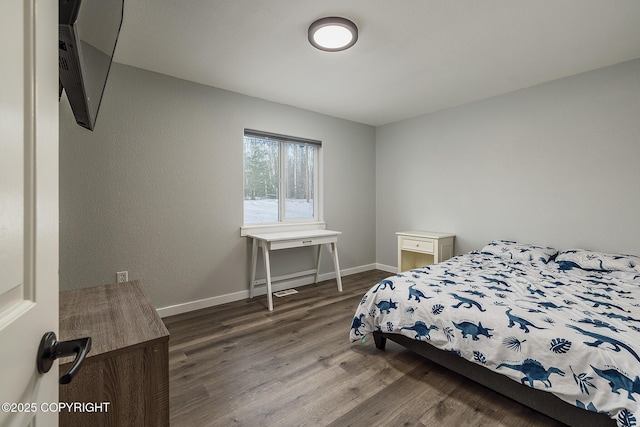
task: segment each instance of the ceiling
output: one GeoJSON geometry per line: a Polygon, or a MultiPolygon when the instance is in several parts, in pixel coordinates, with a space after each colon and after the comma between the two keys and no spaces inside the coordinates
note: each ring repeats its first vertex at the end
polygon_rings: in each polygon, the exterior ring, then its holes
{"type": "Polygon", "coordinates": [[[640,57],[640,0],[384,0],[125,0],[124,19],[114,61],[195,82],[366,124],[377,126],[470,102],[640,57]],[[341,16],[353,20],[359,28],[359,41],[348,51],[329,53],[312,48],[307,39],[307,28],[314,20],[327,16],[341,16]]]}

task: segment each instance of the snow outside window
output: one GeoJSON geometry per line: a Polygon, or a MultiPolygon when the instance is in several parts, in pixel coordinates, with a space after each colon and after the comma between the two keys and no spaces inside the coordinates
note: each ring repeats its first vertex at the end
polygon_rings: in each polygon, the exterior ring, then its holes
{"type": "Polygon", "coordinates": [[[319,141],[315,141],[254,131],[245,130],[244,139],[244,225],[288,223],[318,221],[317,185],[318,181],[318,156],[321,145],[319,141]]]}

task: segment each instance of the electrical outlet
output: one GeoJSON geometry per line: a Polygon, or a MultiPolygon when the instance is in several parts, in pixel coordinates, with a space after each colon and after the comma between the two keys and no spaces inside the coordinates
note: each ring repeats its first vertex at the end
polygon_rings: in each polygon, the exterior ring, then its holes
{"type": "Polygon", "coordinates": [[[121,283],[129,281],[128,280],[128,271],[119,271],[121,272],[117,272],[116,275],[117,283],[121,283]]]}

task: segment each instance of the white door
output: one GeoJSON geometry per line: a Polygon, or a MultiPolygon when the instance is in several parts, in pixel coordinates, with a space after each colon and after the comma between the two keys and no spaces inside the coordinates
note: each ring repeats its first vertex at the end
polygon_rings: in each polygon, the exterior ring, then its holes
{"type": "Polygon", "coordinates": [[[0,64],[0,402],[0,426],[57,426],[58,413],[49,413],[47,403],[58,402],[58,371],[56,363],[48,374],[39,374],[36,367],[36,354],[42,335],[48,331],[58,332],[58,131],[57,0],[0,0],[0,31],[2,43],[2,57],[0,64]]]}

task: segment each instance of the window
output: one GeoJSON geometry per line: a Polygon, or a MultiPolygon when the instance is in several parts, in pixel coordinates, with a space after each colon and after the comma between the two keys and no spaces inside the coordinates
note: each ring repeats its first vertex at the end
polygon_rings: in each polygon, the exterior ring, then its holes
{"type": "Polygon", "coordinates": [[[245,129],[244,138],[244,225],[271,224],[319,221],[318,184],[318,170],[320,142],[311,140],[267,133],[245,129]]]}

